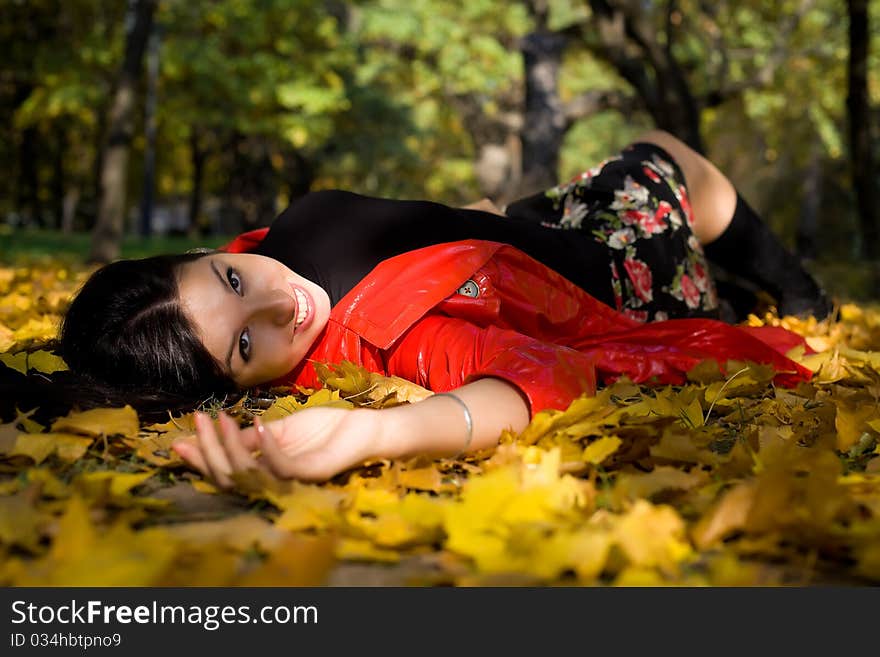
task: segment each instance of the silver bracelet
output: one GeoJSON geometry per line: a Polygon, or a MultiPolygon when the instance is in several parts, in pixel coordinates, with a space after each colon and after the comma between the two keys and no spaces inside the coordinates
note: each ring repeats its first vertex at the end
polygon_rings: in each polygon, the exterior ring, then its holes
{"type": "Polygon", "coordinates": [[[433,397],[442,396],[450,397],[455,400],[463,408],[467,431],[466,439],[464,445],[455,457],[456,458],[460,457],[469,447],[472,441],[473,435],[473,420],[470,410],[464,401],[452,393],[444,392],[442,393],[435,393],[433,397]]]}

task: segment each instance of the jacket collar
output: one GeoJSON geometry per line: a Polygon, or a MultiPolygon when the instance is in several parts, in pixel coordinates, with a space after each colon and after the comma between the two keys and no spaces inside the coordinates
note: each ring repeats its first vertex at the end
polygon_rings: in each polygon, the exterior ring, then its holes
{"type": "Polygon", "coordinates": [[[503,248],[510,248],[500,243],[480,240],[464,240],[425,247],[387,259],[378,265],[333,307],[330,319],[358,333],[361,337],[380,349],[386,349],[428,311],[454,292],[477,270],[503,248]]]}

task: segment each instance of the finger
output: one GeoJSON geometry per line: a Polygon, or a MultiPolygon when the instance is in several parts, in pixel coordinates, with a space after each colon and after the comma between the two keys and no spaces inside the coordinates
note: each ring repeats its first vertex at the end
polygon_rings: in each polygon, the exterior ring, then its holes
{"type": "Polygon", "coordinates": [[[191,466],[206,476],[210,476],[210,472],[198,446],[192,442],[188,442],[184,440],[180,440],[172,444],[172,449],[191,466]]]}
{"type": "Polygon", "coordinates": [[[260,449],[259,435],[258,437],[255,427],[254,429],[245,429],[240,432],[240,442],[244,448],[249,452],[253,452],[260,449]]]}
{"type": "MultiPolygon", "coordinates": [[[[259,465],[245,446],[246,440],[244,435],[255,433],[252,431],[239,431],[235,421],[223,414],[220,419],[221,427],[226,438],[223,444],[229,461],[234,471],[242,472],[253,469],[259,469],[259,465]]],[[[253,438],[249,442],[256,442],[253,438]]]]}
{"type": "Polygon", "coordinates": [[[229,476],[232,470],[231,466],[215,430],[214,425],[209,417],[201,413],[195,413],[195,421],[199,438],[199,447],[213,479],[222,487],[230,487],[233,483],[229,476]]]}
{"type": "Polygon", "coordinates": [[[282,451],[269,427],[262,422],[259,417],[255,417],[254,422],[255,432],[260,442],[260,448],[264,459],[271,472],[276,476],[282,478],[288,478],[292,476],[292,469],[289,456],[282,451]]]}

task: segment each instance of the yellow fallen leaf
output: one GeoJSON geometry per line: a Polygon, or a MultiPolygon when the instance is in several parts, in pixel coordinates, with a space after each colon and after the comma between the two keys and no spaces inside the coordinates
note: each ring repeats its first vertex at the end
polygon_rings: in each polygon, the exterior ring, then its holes
{"type": "Polygon", "coordinates": [[[726,492],[718,503],[699,520],[692,530],[691,535],[696,546],[702,549],[709,547],[732,532],[743,529],[748,521],[748,517],[754,503],[756,488],[753,482],[740,483],[726,492]]]}
{"type": "Polygon", "coordinates": [[[0,456],[8,454],[14,447],[19,431],[14,422],[11,422],[7,424],[0,424],[0,456]]]}
{"type": "Polygon", "coordinates": [[[261,420],[265,422],[280,419],[300,410],[316,406],[327,406],[345,408],[353,408],[353,404],[341,398],[338,390],[330,390],[323,387],[313,394],[304,402],[299,402],[295,396],[288,396],[276,399],[270,407],[261,416],[261,420]]]}
{"type": "Polygon", "coordinates": [[[395,550],[384,549],[377,547],[370,541],[363,539],[343,538],[336,544],[335,551],[335,557],[341,560],[358,561],[364,561],[384,563],[395,563],[399,562],[401,556],[399,552],[395,550]]]}
{"type": "Polygon", "coordinates": [[[81,457],[92,443],[93,439],[75,435],[62,433],[48,433],[46,434],[19,434],[11,454],[28,456],[33,459],[35,464],[39,464],[50,455],[54,453],[62,460],[66,462],[73,462],[81,457]]]}
{"type": "Polygon", "coordinates": [[[174,432],[184,434],[192,434],[196,433],[194,417],[194,413],[188,413],[178,417],[173,417],[164,423],[154,423],[143,428],[148,431],[153,431],[161,433],[170,432],[174,432]]]}
{"type": "Polygon", "coordinates": [[[280,587],[320,586],[324,584],[329,573],[336,560],[334,552],[336,541],[333,537],[308,537],[288,535],[281,544],[273,549],[266,560],[256,568],[234,582],[236,586],[256,587],[263,586],[280,587]]]}
{"type": "Polygon", "coordinates": [[[37,409],[33,409],[27,412],[22,412],[16,408],[16,417],[13,421],[13,424],[19,425],[23,430],[29,433],[39,433],[43,431],[44,427],[30,418],[37,409]]]}
{"type": "Polygon", "coordinates": [[[242,553],[256,547],[267,551],[275,549],[283,543],[286,535],[267,520],[254,514],[244,513],[219,520],[176,523],[165,528],[168,535],[180,543],[192,546],[222,546],[242,553]]]}
{"type": "Polygon", "coordinates": [[[155,466],[173,466],[182,464],[183,460],[176,452],[171,449],[171,445],[183,435],[179,432],[169,432],[164,434],[140,436],[133,438],[125,438],[122,442],[135,450],[137,456],[155,466]]]}
{"type": "Polygon", "coordinates": [[[341,521],[340,510],[350,497],[344,492],[319,486],[294,482],[291,492],[285,494],[267,493],[267,499],[283,511],[275,522],[276,526],[293,531],[298,531],[306,529],[323,529],[337,524],[341,521]]]}
{"type": "Polygon", "coordinates": [[[616,452],[622,443],[621,439],[616,436],[606,436],[596,440],[591,443],[584,449],[582,457],[583,460],[594,465],[599,465],[607,458],[616,452]]]}
{"type": "Polygon", "coordinates": [[[214,485],[209,482],[202,480],[198,479],[194,479],[190,481],[193,488],[198,492],[206,494],[216,494],[220,493],[220,489],[219,489],[214,485]]]}
{"type": "Polygon", "coordinates": [[[660,573],[653,569],[644,567],[630,566],[621,571],[615,579],[613,585],[617,587],[657,587],[662,586],[667,583],[660,573]]]}
{"type": "Polygon", "coordinates": [[[55,338],[57,334],[58,324],[58,320],[57,316],[44,315],[37,319],[31,318],[21,327],[14,331],[13,338],[19,343],[28,343],[32,341],[41,342],[46,342],[55,338]]]}
{"type": "Polygon", "coordinates": [[[452,492],[458,487],[452,483],[445,482],[443,476],[434,464],[430,466],[412,469],[402,469],[397,472],[397,479],[400,486],[411,489],[435,492],[452,492]]]}
{"type": "Polygon", "coordinates": [[[68,486],[60,480],[48,468],[29,468],[25,473],[28,483],[39,483],[41,495],[45,497],[60,499],[67,498],[70,494],[68,486]]]}
{"type": "Polygon", "coordinates": [[[156,584],[164,571],[170,567],[178,548],[164,530],[154,528],[135,532],[123,521],[107,529],[99,528],[93,525],[86,502],[74,496],[67,505],[48,554],[41,558],[19,566],[13,573],[13,586],[150,586],[156,584]]]}
{"type": "Polygon", "coordinates": [[[590,584],[600,575],[605,568],[613,541],[611,535],[606,531],[598,529],[583,529],[575,531],[557,531],[540,543],[536,549],[532,563],[527,571],[545,580],[553,580],[566,571],[574,571],[581,583],[590,584]]]}
{"type": "Polygon", "coordinates": [[[3,323],[0,321],[0,352],[6,352],[15,345],[14,332],[3,323]]]}
{"type": "Polygon", "coordinates": [[[50,374],[59,371],[63,371],[69,369],[62,358],[48,351],[41,350],[28,354],[27,362],[28,368],[34,370],[44,373],[50,374]]]}
{"type": "Polygon", "coordinates": [[[0,498],[0,544],[8,546],[18,546],[31,551],[37,551],[39,544],[41,531],[50,518],[35,507],[33,497],[26,489],[14,495],[0,498]]]}
{"type": "Polygon", "coordinates": [[[841,451],[847,451],[851,447],[859,442],[862,435],[868,428],[867,424],[869,419],[880,423],[878,404],[862,400],[852,403],[838,398],[834,400],[837,408],[837,412],[835,420],[835,425],[837,432],[837,448],[841,451]]]}
{"type": "MultiPolygon", "coordinates": [[[[123,505],[130,504],[135,501],[131,495],[131,490],[141,484],[154,475],[154,471],[150,471],[138,473],[127,473],[104,470],[80,474],[73,481],[74,488],[82,494],[86,499],[103,501],[123,505]]],[[[142,502],[149,504],[146,500],[142,502]]]]}
{"type": "Polygon", "coordinates": [[[445,548],[473,559],[478,569],[484,572],[533,572],[535,553],[546,539],[545,527],[576,525],[586,516],[591,497],[586,490],[587,483],[559,473],[559,450],[545,451],[532,447],[525,452],[522,463],[512,463],[466,481],[459,503],[447,505],[444,517],[444,527],[447,537],[445,548]]]}
{"type": "Polygon", "coordinates": [[[22,373],[27,373],[27,352],[22,351],[15,354],[5,353],[0,353],[0,361],[10,368],[22,373]]]}
{"type": "Polygon", "coordinates": [[[632,565],[646,567],[659,567],[664,570],[671,571],[675,569],[678,563],[691,554],[691,548],[685,537],[685,523],[674,508],[666,505],[655,506],[644,500],[637,500],[632,509],[619,519],[614,529],[614,541],[620,546],[632,565]]]}
{"type": "Polygon", "coordinates": [[[345,514],[346,523],[379,546],[400,548],[423,544],[433,544],[442,538],[441,529],[444,517],[444,502],[429,496],[411,493],[401,497],[387,490],[359,488],[351,507],[345,514]]]}
{"type": "Polygon", "coordinates": [[[646,473],[628,473],[618,475],[614,485],[614,495],[619,502],[641,498],[647,499],[660,492],[671,490],[688,490],[706,483],[709,478],[708,473],[698,469],[694,469],[690,472],[686,472],[678,468],[667,466],[656,466],[652,472],[646,473]]]}
{"type": "Polygon", "coordinates": [[[107,436],[119,434],[125,436],[132,436],[137,434],[139,425],[137,414],[131,406],[127,405],[122,408],[98,408],[82,412],[74,412],[52,423],[52,431],[65,431],[95,436],[107,436]]]}

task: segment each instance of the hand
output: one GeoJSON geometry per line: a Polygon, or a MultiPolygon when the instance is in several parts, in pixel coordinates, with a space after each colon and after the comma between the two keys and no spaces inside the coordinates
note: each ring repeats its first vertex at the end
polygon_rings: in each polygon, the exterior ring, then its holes
{"type": "Polygon", "coordinates": [[[223,488],[233,488],[233,475],[255,470],[283,479],[293,478],[312,481],[325,480],[376,455],[382,432],[381,412],[365,409],[317,408],[300,411],[280,420],[262,424],[257,417],[253,427],[242,430],[234,420],[224,413],[219,414],[220,439],[210,418],[204,413],[195,413],[197,433],[194,437],[174,443],[173,448],[189,464],[223,488]]]}

